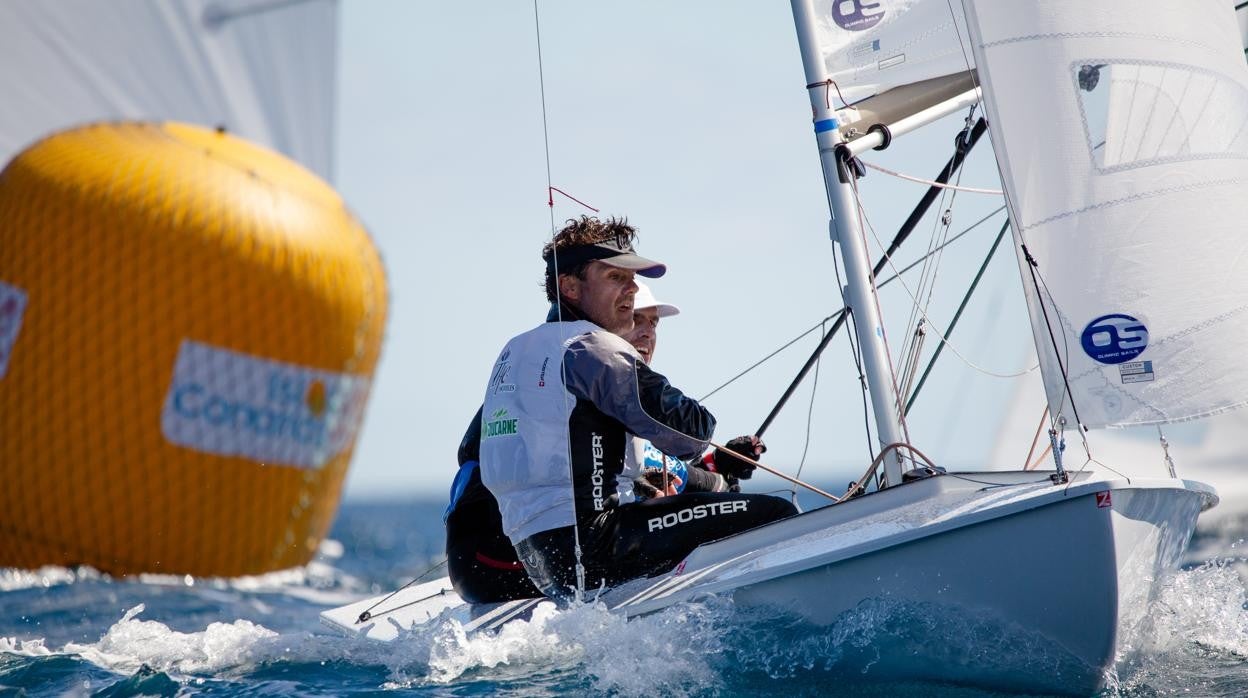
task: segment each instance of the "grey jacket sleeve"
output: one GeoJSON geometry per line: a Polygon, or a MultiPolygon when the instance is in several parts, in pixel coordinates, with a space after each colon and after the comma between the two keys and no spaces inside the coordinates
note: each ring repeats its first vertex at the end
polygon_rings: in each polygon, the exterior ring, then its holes
{"type": "Polygon", "coordinates": [[[704,451],[717,423],[709,411],[671,385],[665,377],[646,366],[632,346],[620,337],[605,331],[595,331],[576,338],[570,342],[563,356],[565,385],[573,395],[591,402],[604,413],[620,421],[630,432],[649,441],[662,451],[679,458],[692,458],[704,451]]]}

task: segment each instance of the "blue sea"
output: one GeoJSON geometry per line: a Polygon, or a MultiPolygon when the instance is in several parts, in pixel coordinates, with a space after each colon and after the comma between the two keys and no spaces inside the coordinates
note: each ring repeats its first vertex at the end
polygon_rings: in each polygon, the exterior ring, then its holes
{"type": "MultiPolygon", "coordinates": [[[[90,569],[0,570],[0,695],[58,696],[307,695],[651,695],[859,695],[998,696],[1007,694],[974,686],[975,676],[960,684],[920,682],[888,675],[877,666],[881,646],[909,642],[938,648],[953,661],[973,655],[1027,658],[1029,650],[974,625],[925,616],[923,608],[874,617],[868,614],[838,627],[814,628],[735,610],[730,600],[710,598],[628,623],[591,604],[511,624],[496,636],[466,636],[454,621],[440,622],[393,645],[343,638],[318,624],[319,611],[392,589],[430,569],[441,559],[442,535],[440,502],[346,502],[318,558],[305,568],[248,578],[225,579],[160,576],[114,579],[90,569]]],[[[1248,613],[1245,582],[1248,572],[1241,550],[1248,521],[1239,520],[1200,529],[1182,568],[1173,575],[1151,609],[1149,626],[1128,639],[1107,696],[1248,696],[1248,613]]]]}

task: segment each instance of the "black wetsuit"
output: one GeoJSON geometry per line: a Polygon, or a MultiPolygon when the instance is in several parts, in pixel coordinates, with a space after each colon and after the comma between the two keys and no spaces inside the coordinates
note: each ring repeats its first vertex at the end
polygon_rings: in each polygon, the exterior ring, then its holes
{"type": "Polygon", "coordinates": [[[514,547],[503,531],[497,500],[482,483],[478,466],[482,412],[478,410],[459,447],[460,477],[465,478],[449,508],[446,518],[446,551],[449,577],[457,593],[469,603],[489,603],[541,596],[518,559],[514,547]]]}

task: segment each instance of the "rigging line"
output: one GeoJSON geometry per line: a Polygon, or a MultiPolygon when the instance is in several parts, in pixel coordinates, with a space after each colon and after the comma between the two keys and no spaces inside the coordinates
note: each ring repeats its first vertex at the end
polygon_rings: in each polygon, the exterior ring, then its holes
{"type": "Polygon", "coordinates": [[[983,217],[956,235],[934,249],[927,255],[913,262],[895,273],[883,281],[879,283],[879,287],[881,288],[898,279],[900,275],[904,274],[920,264],[923,263],[926,257],[939,252],[970,232],[1005,209],[1004,204],[983,217]]]}
{"type": "Polygon", "coordinates": [[[377,614],[370,614],[366,611],[357,619],[357,623],[364,622],[383,615],[388,615],[403,609],[440,596],[445,596],[448,592],[452,592],[455,590],[443,588],[438,591],[417,599],[399,605],[392,608],[388,608],[378,612],[377,614]]]}
{"type": "MultiPolygon", "coordinates": [[[[1082,421],[1078,414],[1077,407],[1074,402],[1074,397],[1069,384],[1069,378],[1067,370],[1058,349],[1052,326],[1041,289],[1041,280],[1038,276],[1038,263],[1024,243],[1022,247],[1026,263],[1032,279],[1045,323],[1046,328],[1063,381],[1065,391],[1062,401],[1069,400],[1081,435],[1083,434],[1082,421]]],[[[1052,415],[1055,426],[1060,415],[1052,415]]],[[[1047,292],[1047,283],[1044,290],[1047,292]]],[[[1084,441],[1086,448],[1086,437],[1084,441]]]]}
{"type": "MultiPolygon", "coordinates": [[[[1046,402],[1030,446],[1029,451],[1024,462],[1023,470],[1031,470],[1032,457],[1037,445],[1049,412],[1048,406],[1046,402]]],[[[1046,449],[1045,454],[1048,454],[1046,449]]]]}
{"type": "MultiPolygon", "coordinates": [[[[780,471],[771,467],[765,465],[756,460],[744,455],[736,454],[742,459],[753,465],[757,468],[776,476],[788,482],[802,487],[830,499],[835,503],[841,501],[842,498],[831,494],[810,484],[787,475],[780,471]]],[[[730,450],[723,446],[712,441],[708,442],[709,446],[719,450],[730,450]]]]}
{"type": "Polygon", "coordinates": [[[549,185],[550,177],[548,162],[548,204],[552,209],[552,218],[553,216],[553,193],[556,192],[595,213],[599,213],[600,210],[576,198],[559,188],[549,185]]]}
{"type": "Polygon", "coordinates": [[[820,366],[821,362],[816,362],[813,376],[810,402],[808,408],[804,446],[798,469],[794,477],[800,479],[803,468],[807,457],[810,441],[813,410],[815,403],[820,366]]]}
{"type": "MultiPolygon", "coordinates": [[[[948,237],[952,218],[952,211],[958,191],[954,190],[948,199],[948,206],[945,205],[945,196],[948,190],[942,190],[940,196],[942,213],[933,223],[933,230],[928,249],[930,253],[934,246],[948,237]],[[938,240],[937,231],[943,226],[942,234],[938,240]]],[[[955,154],[966,149],[976,106],[972,105],[964,121],[964,125],[955,138],[955,154]]],[[[933,258],[931,279],[928,283],[928,292],[925,308],[929,307],[936,285],[936,281],[943,253],[933,258]]],[[[913,348],[912,335],[903,343],[901,355],[906,363],[911,363],[913,348]]],[[[928,264],[925,264],[920,279],[920,290],[927,276],[928,264]]],[[[915,309],[912,310],[907,326],[915,326],[915,309]]],[[[956,183],[959,185],[965,170],[960,168],[956,175],[956,183]]],[[[912,360],[917,364],[917,354],[912,360]]],[[[898,393],[904,397],[905,393],[898,393]]]]}
{"type": "MultiPolygon", "coordinates": [[[[950,323],[947,331],[951,335],[978,285],[988,265],[994,256],[1009,226],[1008,216],[991,247],[961,302],[950,323]]],[[[906,403],[905,412],[908,414],[936,363],[943,349],[947,345],[942,337],[942,342],[937,346],[922,375],[906,403]]]]}
{"type": "Polygon", "coordinates": [[[769,354],[734,376],[697,400],[702,402],[772,358],[818,328],[825,326],[828,321],[841,316],[846,309],[843,308],[826,317],[811,327],[769,354]]]}
{"type": "MultiPolygon", "coordinates": [[[[726,381],[699,399],[702,402],[741,378],[829,321],[835,320],[835,324],[829,334],[835,334],[844,322],[842,314],[847,310],[843,307],[824,318],[786,343],[726,381]]],[[[896,280],[901,275],[910,271],[924,262],[927,257],[940,251],[976,229],[976,228],[1006,208],[1000,206],[926,254],[879,283],[877,287],[882,288],[896,280]]],[[[763,427],[764,431],[771,420],[767,420],[763,427]]],[[[830,335],[824,334],[825,338],[830,339],[830,335]]],[[[822,350],[821,346],[816,355],[822,350]]]]}
{"type": "MultiPolygon", "coordinates": [[[[437,563],[415,578],[389,594],[363,611],[357,619],[355,623],[362,623],[367,621],[373,617],[371,611],[405,589],[423,579],[432,572],[447,564],[449,557],[437,563]]],[[[397,609],[391,609],[385,612],[388,613],[397,609]]]]}
{"type": "MultiPolygon", "coordinates": [[[[931,318],[924,313],[919,313],[929,325],[943,344],[948,343],[951,352],[970,368],[990,376],[1000,378],[1012,378],[1024,375],[1038,369],[1039,363],[1023,370],[1008,374],[998,373],[979,366],[971,361],[952,344],[948,340],[931,318]]],[[[881,244],[878,236],[866,216],[860,204],[860,214],[866,222],[866,227],[876,239],[877,244],[881,244]]],[[[913,302],[918,303],[917,298],[903,280],[901,285],[913,302]]],[[[894,266],[891,257],[886,257],[889,266],[894,266]]]]}
{"type": "MultiPolygon", "coordinates": [[[[836,318],[833,327],[826,335],[798,376],[778,402],[772,412],[755,433],[760,436],[770,425],[776,416],[828,343],[844,324],[844,314],[846,307],[841,309],[817,323],[778,349],[735,376],[698,401],[704,400],[739,379],[813,331],[827,321],[836,318]]],[[[978,220],[934,250],[933,254],[957,241],[1005,209],[1004,204],[978,220]]],[[[920,258],[878,284],[878,288],[883,288],[917,266],[923,263],[924,259],[920,258]]]]}
{"type": "MultiPolygon", "coordinates": [[[[555,298],[554,303],[562,334],[566,327],[563,323],[562,310],[562,296],[559,286],[559,256],[557,246],[553,245],[556,232],[553,198],[550,193],[554,188],[552,179],[547,108],[544,81],[544,67],[541,47],[540,22],[538,0],[533,0],[534,15],[544,143],[545,161],[547,175],[548,197],[551,232],[551,248],[554,270],[555,298]]],[[[582,551],[579,533],[579,518],[576,511],[575,496],[572,503],[572,526],[574,537],[574,560],[577,585],[574,599],[578,604],[583,600],[586,574],[582,559],[582,551]]],[[[567,442],[567,453],[569,477],[570,482],[575,482],[571,449],[571,438],[567,442]]],[[[571,406],[569,402],[570,395],[565,389],[563,398],[565,410],[570,414],[571,406]]],[[[560,361],[561,380],[567,386],[566,366],[560,361]]]]}
{"type": "MultiPolygon", "coordinates": [[[[764,420],[755,435],[761,436],[777,416],[828,344],[844,324],[845,316],[838,317],[832,328],[816,348],[764,420]]],[[[938,194],[938,189],[929,187],[899,229],[885,254],[892,254],[902,245],[925,215],[938,194]]],[[[961,165],[966,157],[987,130],[987,121],[981,117],[972,128],[965,148],[956,149],[937,176],[936,182],[946,182],[961,165]]],[[[949,241],[950,243],[966,234],[1006,207],[1002,206],[970,226],[949,241]]],[[[884,268],[885,260],[881,257],[872,269],[872,275],[877,278],[884,268]]],[[[906,272],[924,260],[920,259],[902,270],[906,272]]],[[[827,204],[831,210],[831,196],[825,186],[827,204]]],[[[878,285],[882,287],[894,279],[891,278],[878,285]]]]}
{"type": "Polygon", "coordinates": [[[998,189],[968,187],[957,185],[944,184],[931,180],[904,174],[876,164],[863,160],[865,166],[885,174],[909,181],[948,190],[1002,196],[1004,191],[998,189]]]}
{"type": "MultiPolygon", "coordinates": [[[[1043,298],[1048,297],[1049,302],[1053,304],[1055,311],[1059,310],[1051,292],[1050,292],[1042,275],[1039,275],[1039,280],[1044,292],[1044,297],[1038,295],[1038,299],[1043,305],[1043,298]]],[[[1062,372],[1064,378],[1064,390],[1060,404],[1064,405],[1064,402],[1069,398],[1073,405],[1073,394],[1068,392],[1069,387],[1065,380],[1068,376],[1066,371],[1063,367],[1062,372]]],[[[1063,354],[1060,356],[1070,357],[1069,337],[1067,333],[1063,331],[1063,354]]],[[[1051,426],[1057,425],[1064,420],[1064,416],[1060,413],[1056,415],[1051,415],[1051,426]]],[[[1048,321],[1046,316],[1046,329],[1048,321]]],[[[1059,368],[1061,363],[1059,358],[1059,368]]]]}
{"type": "MultiPolygon", "coordinates": [[[[938,242],[938,229],[942,239],[948,236],[954,206],[956,202],[957,190],[941,192],[943,214],[933,224],[932,243],[938,242]],[[946,194],[948,194],[948,207],[943,206],[946,194]]],[[[923,274],[920,278],[920,283],[927,282],[927,295],[921,310],[924,314],[929,310],[937,283],[938,274],[943,256],[943,252],[934,258],[930,266],[931,270],[930,282],[927,276],[929,265],[925,265],[923,274]]],[[[962,134],[968,129],[970,120],[975,108],[972,104],[962,134]]],[[[957,172],[956,184],[960,184],[962,176],[966,170],[962,169],[957,172]]],[[[912,310],[911,321],[913,325],[913,316],[920,311],[917,305],[912,310]]],[[[960,135],[954,147],[961,147],[960,135]]],[[[940,344],[937,348],[938,353],[944,345],[940,344]]],[[[901,394],[899,399],[905,400],[905,394],[901,394]]],[[[908,404],[904,411],[908,413],[908,404]]],[[[920,358],[916,355],[915,362],[920,358]]],[[[920,292],[923,290],[920,284],[920,292]]]]}
{"type": "MultiPolygon", "coordinates": [[[[545,165],[547,178],[548,198],[552,239],[555,233],[555,222],[552,189],[554,191],[549,143],[549,134],[542,51],[542,44],[540,34],[540,23],[537,0],[534,0],[534,9],[536,44],[539,74],[539,82],[543,132],[545,165]]],[[[557,250],[554,254],[557,271],[557,250]]]]}

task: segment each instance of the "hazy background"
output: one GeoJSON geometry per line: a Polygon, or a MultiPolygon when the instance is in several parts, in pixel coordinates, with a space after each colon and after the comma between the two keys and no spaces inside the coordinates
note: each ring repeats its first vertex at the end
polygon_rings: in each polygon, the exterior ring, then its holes
{"type": "MultiPolygon", "coordinates": [[[[680,305],[684,313],[663,322],[655,368],[697,398],[840,308],[822,181],[789,3],[635,2],[614,4],[550,1],[539,6],[553,184],[610,215],[625,216],[640,230],[639,252],[669,264],[669,274],[651,285],[660,299],[680,305]]],[[[528,3],[342,2],[336,183],[345,198],[370,229],[384,256],[392,289],[388,336],[347,486],[348,498],[444,494],[454,473],[457,442],[480,401],[492,362],[504,342],[545,318],[540,247],[551,235],[534,8],[528,3]]],[[[869,463],[862,394],[843,335],[825,351],[813,404],[811,375],[766,435],[768,463],[793,474],[806,451],[804,477],[842,487],[869,463]]],[[[913,442],[941,465],[982,466],[1013,382],[978,374],[947,350],[909,421],[913,442]]],[[[1029,338],[1016,261],[1006,239],[954,336],[954,346],[971,361],[1002,374],[1025,368],[1029,338]]],[[[718,441],[755,430],[818,342],[818,331],[706,402],[719,418],[718,441]]],[[[929,313],[944,328],[1004,218],[1000,215],[949,248],[938,271],[942,288],[929,313]]],[[[933,178],[950,154],[964,115],[956,115],[866,159],[912,174],[933,178]]],[[[882,241],[890,240],[925,188],[873,172],[861,184],[867,215],[882,241]]],[[[893,354],[913,327],[906,291],[895,283],[883,292],[893,354]]],[[[1000,196],[959,193],[951,231],[961,230],[1001,204],[1000,196]]],[[[994,163],[986,136],[968,161],[962,184],[998,188],[994,163]]],[[[898,260],[909,262],[926,250],[940,205],[917,230],[898,260]]],[[[588,211],[569,201],[555,200],[554,224],[588,211]]],[[[758,478],[751,489],[778,488],[777,480],[758,478]]],[[[925,356],[938,341],[929,334],[925,356]]]]}

